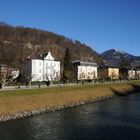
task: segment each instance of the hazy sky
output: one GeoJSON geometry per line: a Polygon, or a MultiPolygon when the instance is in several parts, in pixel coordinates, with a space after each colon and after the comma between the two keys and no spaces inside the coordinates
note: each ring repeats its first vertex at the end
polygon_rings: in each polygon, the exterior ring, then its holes
{"type": "Polygon", "coordinates": [[[54,32],[63,35],[72,39],[82,41],[80,42],[85,43],[100,53],[112,48],[119,49],[126,51],[134,55],[140,55],[140,0],[0,0],[0,21],[4,21],[10,24],[15,25],[21,25],[25,26],[38,28],[54,32]]]}

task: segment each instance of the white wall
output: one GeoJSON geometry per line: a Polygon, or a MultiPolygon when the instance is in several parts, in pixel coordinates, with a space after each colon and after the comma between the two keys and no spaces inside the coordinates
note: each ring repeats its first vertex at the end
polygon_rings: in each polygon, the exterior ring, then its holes
{"type": "Polygon", "coordinates": [[[136,73],[136,79],[140,79],[140,70],[137,70],[136,73]]]}
{"type": "Polygon", "coordinates": [[[97,67],[93,66],[78,66],[78,71],[77,76],[78,80],[86,80],[90,79],[91,80],[97,78],[97,67]]]}
{"type": "Polygon", "coordinates": [[[43,61],[38,59],[32,59],[31,64],[31,71],[32,81],[43,81],[43,61]]]}
{"type": "Polygon", "coordinates": [[[131,79],[135,79],[136,71],[134,70],[129,70],[128,73],[128,78],[131,79]]]}
{"type": "Polygon", "coordinates": [[[49,81],[47,80],[52,81],[56,81],[60,80],[60,62],[58,61],[54,61],[44,60],[44,81],[49,81]]]}

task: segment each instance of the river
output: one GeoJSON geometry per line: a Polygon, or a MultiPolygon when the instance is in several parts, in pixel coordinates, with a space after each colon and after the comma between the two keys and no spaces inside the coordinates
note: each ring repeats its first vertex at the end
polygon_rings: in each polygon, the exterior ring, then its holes
{"type": "Polygon", "coordinates": [[[5,122],[0,124],[0,140],[140,140],[140,93],[136,93],[138,94],[133,94],[126,96],[113,98],[109,100],[94,103],[63,110],[30,117],[23,119],[16,120],[5,122]]]}

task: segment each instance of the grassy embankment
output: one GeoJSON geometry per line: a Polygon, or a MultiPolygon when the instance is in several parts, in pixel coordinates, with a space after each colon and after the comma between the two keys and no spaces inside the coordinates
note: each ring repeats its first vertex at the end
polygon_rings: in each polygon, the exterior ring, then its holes
{"type": "Polygon", "coordinates": [[[22,90],[4,91],[0,91],[0,116],[4,115],[13,114],[17,112],[29,111],[27,112],[29,112],[35,109],[45,108],[50,107],[55,107],[60,106],[73,104],[81,101],[85,102],[86,101],[95,100],[108,97],[111,97],[115,95],[114,92],[116,93],[125,94],[130,92],[133,91],[140,86],[140,82],[135,82],[137,83],[132,82],[134,83],[126,83],[106,84],[89,85],[79,86],[72,86],[58,87],[48,88],[36,89],[22,90]]]}

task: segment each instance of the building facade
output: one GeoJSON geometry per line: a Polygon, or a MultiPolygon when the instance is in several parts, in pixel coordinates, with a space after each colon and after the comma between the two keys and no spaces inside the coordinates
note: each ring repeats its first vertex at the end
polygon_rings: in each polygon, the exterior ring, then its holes
{"type": "Polygon", "coordinates": [[[136,70],[136,79],[139,80],[140,80],[140,69],[136,70]]]}
{"type": "Polygon", "coordinates": [[[119,79],[119,68],[104,66],[100,66],[98,69],[98,78],[101,79],[109,79],[107,78],[114,79],[119,79]]]}
{"type": "Polygon", "coordinates": [[[97,64],[96,63],[86,62],[78,60],[74,61],[73,62],[74,77],[77,79],[75,80],[93,80],[97,78],[97,64]]]}
{"type": "Polygon", "coordinates": [[[130,69],[132,70],[128,70],[128,79],[130,80],[134,80],[136,77],[136,70],[134,69],[130,69]]]}
{"type": "Polygon", "coordinates": [[[36,81],[59,81],[60,79],[60,61],[55,61],[51,54],[51,52],[48,52],[47,56],[42,59],[33,59],[27,60],[23,66],[23,72],[22,72],[26,80],[33,82],[36,81]]]}
{"type": "Polygon", "coordinates": [[[136,68],[129,70],[128,71],[128,79],[131,80],[139,80],[140,78],[140,67],[136,67],[136,68]]]}
{"type": "Polygon", "coordinates": [[[119,69],[117,68],[108,68],[108,76],[112,79],[118,79],[119,77],[119,69]]]}

